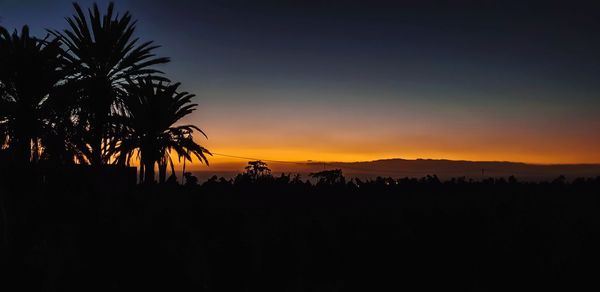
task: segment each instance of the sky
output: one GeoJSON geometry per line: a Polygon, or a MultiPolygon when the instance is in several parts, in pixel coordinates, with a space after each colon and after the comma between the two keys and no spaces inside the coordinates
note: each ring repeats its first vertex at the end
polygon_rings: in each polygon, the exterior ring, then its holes
{"type": "MultiPolygon", "coordinates": [[[[172,62],[161,67],[170,79],[181,82],[184,89],[197,95],[198,110],[182,122],[197,124],[208,134],[208,140],[198,136],[198,142],[217,154],[286,161],[359,161],[392,158],[422,158],[543,163],[600,163],[600,11],[593,2],[555,1],[469,1],[255,1],[156,1],[124,0],[115,2],[117,11],[130,11],[138,22],[137,36],[161,45],[158,55],[171,57],[172,62]]],[[[43,37],[46,28],[61,29],[66,27],[65,17],[74,13],[70,1],[56,0],[48,1],[0,0],[0,24],[12,30],[27,23],[35,34],[43,37]]],[[[209,169],[227,170],[237,159],[214,155],[209,169]]],[[[85,7],[90,7],[92,1],[79,1],[85,7]]],[[[98,1],[105,8],[108,1],[98,1]]]]}

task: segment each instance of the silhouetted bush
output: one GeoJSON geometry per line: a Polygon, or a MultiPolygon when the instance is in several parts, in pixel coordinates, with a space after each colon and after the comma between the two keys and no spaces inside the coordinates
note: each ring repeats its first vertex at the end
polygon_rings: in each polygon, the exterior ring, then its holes
{"type": "Polygon", "coordinates": [[[596,278],[600,239],[600,191],[600,178],[583,178],[570,181],[531,183],[492,178],[481,181],[466,181],[463,177],[442,182],[434,176],[422,178],[351,180],[344,184],[303,183],[299,176],[265,176],[259,180],[244,180],[242,175],[234,180],[214,177],[201,184],[139,186],[129,191],[102,192],[94,189],[74,189],[65,184],[53,186],[33,183],[3,195],[9,224],[7,243],[3,243],[1,260],[3,276],[27,290],[120,290],[153,288],[214,291],[275,291],[319,289],[333,291],[461,289],[479,291],[598,288],[596,278]]]}

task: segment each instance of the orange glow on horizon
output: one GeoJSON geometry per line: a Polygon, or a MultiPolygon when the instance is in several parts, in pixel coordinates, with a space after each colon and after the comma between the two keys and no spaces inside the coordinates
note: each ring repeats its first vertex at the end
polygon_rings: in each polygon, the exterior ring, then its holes
{"type": "MultiPolygon", "coordinates": [[[[398,158],[403,159],[436,159],[482,161],[505,161],[535,164],[600,164],[600,124],[595,115],[563,110],[541,112],[536,115],[515,110],[503,112],[498,110],[480,111],[467,110],[462,108],[401,105],[391,105],[386,108],[367,101],[350,106],[322,103],[288,105],[283,100],[281,104],[239,104],[234,107],[229,105],[207,104],[182,122],[196,124],[208,134],[208,140],[199,135],[195,136],[197,142],[214,153],[267,160],[286,161],[305,163],[309,160],[316,162],[351,162],[398,158]]],[[[214,155],[208,157],[210,166],[201,165],[197,161],[187,165],[187,169],[199,171],[235,171],[243,169],[247,160],[214,155]]]]}
{"type": "MultiPolygon", "coordinates": [[[[598,162],[582,160],[581,161],[569,156],[561,157],[550,157],[522,155],[516,154],[499,155],[482,153],[476,154],[444,153],[440,152],[420,153],[415,152],[398,155],[387,153],[358,154],[346,153],[341,154],[316,152],[288,149],[269,149],[261,151],[260,149],[249,150],[231,148],[233,149],[224,149],[215,153],[251,158],[262,159],[268,161],[273,161],[278,166],[278,170],[294,170],[296,167],[292,164],[277,163],[277,161],[304,163],[335,162],[357,162],[390,159],[405,159],[409,160],[420,159],[436,159],[455,160],[478,161],[497,161],[520,162],[532,164],[593,164],[598,162]]],[[[188,162],[186,168],[192,171],[237,171],[242,169],[250,159],[235,158],[218,155],[208,157],[210,165],[208,166],[201,164],[195,159],[193,163],[188,162]]],[[[177,167],[181,167],[181,164],[176,163],[177,167]]]]}

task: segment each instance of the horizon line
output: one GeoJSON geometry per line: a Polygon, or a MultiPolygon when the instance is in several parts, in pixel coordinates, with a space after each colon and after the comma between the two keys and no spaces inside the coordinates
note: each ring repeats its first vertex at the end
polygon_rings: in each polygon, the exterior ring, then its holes
{"type": "MultiPolygon", "coordinates": [[[[496,163],[515,164],[535,166],[600,166],[600,162],[591,162],[579,163],[575,162],[571,163],[542,163],[517,161],[501,160],[473,160],[459,159],[437,158],[418,158],[410,159],[398,157],[388,158],[384,158],[369,160],[343,161],[339,161],[331,160],[327,161],[323,160],[303,160],[289,161],[273,159],[264,159],[231,155],[227,155],[218,153],[212,153],[215,155],[243,160],[246,161],[253,161],[258,160],[270,163],[277,164],[313,165],[324,164],[343,164],[364,163],[368,163],[394,160],[405,161],[439,161],[458,162],[481,163],[496,163]]],[[[211,165],[206,166],[197,168],[192,166],[198,166],[200,165],[194,163],[191,167],[195,171],[215,171],[210,169],[211,165]]],[[[219,163],[220,164],[237,164],[236,162],[230,161],[231,162],[219,163]]]]}

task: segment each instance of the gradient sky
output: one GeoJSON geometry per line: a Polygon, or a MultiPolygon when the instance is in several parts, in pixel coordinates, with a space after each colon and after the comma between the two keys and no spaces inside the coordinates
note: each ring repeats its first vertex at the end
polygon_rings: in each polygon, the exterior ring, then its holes
{"type": "MultiPolygon", "coordinates": [[[[172,80],[181,81],[184,89],[197,95],[198,110],[186,120],[204,128],[210,139],[198,141],[216,153],[268,159],[303,161],[309,160],[352,161],[386,158],[434,158],[515,161],[539,163],[600,163],[600,9],[589,4],[561,1],[526,2],[451,1],[423,4],[417,1],[153,1],[115,1],[118,11],[130,10],[138,21],[138,37],[163,45],[158,54],[171,57],[173,61],[162,68],[172,80]]],[[[72,14],[71,1],[56,0],[46,1],[0,0],[0,24],[10,29],[27,24],[40,36],[46,28],[65,28],[64,17],[72,14]]],[[[231,158],[215,157],[211,160],[214,170],[226,164],[231,158]]],[[[79,1],[86,7],[93,1],[79,1]]],[[[104,8],[108,1],[98,1],[104,8]]]]}

